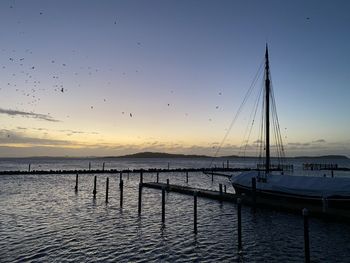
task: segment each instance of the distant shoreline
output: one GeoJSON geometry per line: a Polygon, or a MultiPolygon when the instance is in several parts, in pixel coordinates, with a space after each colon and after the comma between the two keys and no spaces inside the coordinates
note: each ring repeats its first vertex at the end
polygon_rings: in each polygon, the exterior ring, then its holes
{"type": "MultiPolygon", "coordinates": [[[[84,156],[80,157],[62,156],[44,156],[22,157],[0,157],[0,159],[44,159],[42,158],[53,159],[57,158],[66,159],[95,159],[128,159],[147,158],[151,159],[152,158],[156,158],[191,159],[235,159],[233,158],[240,159],[254,159],[259,158],[254,156],[246,156],[244,157],[235,155],[223,156],[218,156],[216,157],[204,155],[184,154],[174,154],[158,152],[140,152],[138,153],[119,156],[88,156],[84,157],[84,156]]],[[[288,159],[338,159],[349,160],[348,156],[342,155],[323,155],[319,156],[305,156],[285,157],[288,159]]]]}

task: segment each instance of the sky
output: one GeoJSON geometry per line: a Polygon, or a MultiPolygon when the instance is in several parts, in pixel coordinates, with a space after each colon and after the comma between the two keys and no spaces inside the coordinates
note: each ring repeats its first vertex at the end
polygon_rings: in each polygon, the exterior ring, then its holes
{"type": "MultiPolygon", "coordinates": [[[[68,1],[0,0],[0,120],[0,157],[41,156],[111,156],[147,151],[190,154],[223,155],[242,154],[242,145],[247,145],[243,154],[255,155],[258,132],[252,131],[248,141],[247,133],[252,125],[252,109],[263,83],[262,77],[258,80],[252,96],[230,130],[229,128],[263,60],[266,42],[269,47],[271,75],[278,115],[286,156],[338,154],[350,156],[350,61],[350,1],[327,1],[276,1],[203,0],[123,1],[68,1]]],[[[258,120],[254,119],[254,129],[259,130],[258,120]]]]}

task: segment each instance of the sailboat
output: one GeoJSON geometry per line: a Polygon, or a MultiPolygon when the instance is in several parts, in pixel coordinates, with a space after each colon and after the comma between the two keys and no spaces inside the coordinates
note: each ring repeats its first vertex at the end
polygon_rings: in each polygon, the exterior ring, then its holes
{"type": "Polygon", "coordinates": [[[277,172],[271,163],[270,148],[270,112],[271,86],[268,48],[266,44],[265,58],[264,67],[265,67],[264,94],[264,132],[265,148],[263,169],[259,169],[252,171],[244,172],[230,176],[230,180],[235,190],[236,194],[240,194],[244,196],[249,196],[258,199],[269,200],[276,203],[280,206],[287,208],[291,206],[301,208],[307,204],[315,206],[320,206],[322,210],[326,208],[345,209],[350,211],[350,178],[342,177],[335,178],[320,176],[310,176],[291,174],[287,174],[282,171],[277,172]]]}

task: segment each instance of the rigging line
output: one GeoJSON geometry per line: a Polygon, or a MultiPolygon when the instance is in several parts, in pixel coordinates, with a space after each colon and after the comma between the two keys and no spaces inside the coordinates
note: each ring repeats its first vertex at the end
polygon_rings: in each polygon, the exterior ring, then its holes
{"type": "MultiPolygon", "coordinates": [[[[260,139],[260,145],[259,162],[261,164],[263,164],[263,158],[262,160],[263,155],[264,141],[265,136],[264,135],[264,130],[265,132],[264,126],[265,122],[264,121],[265,113],[264,115],[265,109],[265,100],[263,100],[263,102],[261,114],[261,122],[260,139]]],[[[264,91],[264,98],[265,96],[265,89],[264,91]]]]}
{"type": "Polygon", "coordinates": [[[272,102],[273,116],[275,128],[277,145],[278,147],[279,156],[279,160],[283,165],[283,160],[285,157],[283,145],[282,137],[281,135],[279,121],[277,111],[276,103],[273,91],[273,88],[271,92],[272,102]]]}
{"type": "Polygon", "coordinates": [[[264,58],[261,62],[257,72],[254,77],[252,82],[243,100],[243,101],[239,107],[238,110],[235,115],[229,126],[229,128],[226,133],[224,137],[216,151],[213,157],[209,166],[210,168],[212,165],[214,160],[217,156],[222,147],[222,146],[231,130],[238,117],[238,116],[242,110],[255,85],[257,79],[260,74],[262,67],[264,63],[264,58]]]}
{"type": "MultiPolygon", "coordinates": [[[[260,95],[259,91],[258,93],[257,96],[253,105],[254,105],[250,114],[249,121],[248,120],[247,125],[244,134],[242,142],[239,149],[238,156],[239,154],[239,157],[242,152],[242,148],[244,147],[245,149],[247,144],[246,139],[250,125],[251,121],[254,121],[256,112],[256,108],[259,101],[260,95]]],[[[243,157],[245,157],[245,151],[243,151],[243,157]]]]}
{"type": "Polygon", "coordinates": [[[273,90],[272,88],[272,94],[271,92],[273,103],[273,107],[275,114],[276,124],[278,133],[279,141],[282,153],[284,156],[284,151],[283,142],[281,134],[279,121],[277,111],[277,109],[275,97],[273,90]]]}
{"type": "Polygon", "coordinates": [[[260,89],[255,105],[255,107],[253,119],[250,129],[248,136],[246,145],[245,146],[244,153],[244,157],[245,157],[247,145],[248,145],[252,130],[253,127],[255,122],[255,119],[258,107],[262,92],[262,89],[260,89]]]}
{"type": "MultiPolygon", "coordinates": [[[[255,154],[258,158],[258,163],[261,163],[262,153],[263,136],[264,124],[263,115],[264,117],[264,99],[262,101],[261,114],[260,123],[259,124],[260,130],[258,134],[261,136],[259,138],[258,136],[258,141],[255,154]]],[[[261,84],[261,90],[263,94],[264,92],[264,86],[265,85],[261,84]]]]}

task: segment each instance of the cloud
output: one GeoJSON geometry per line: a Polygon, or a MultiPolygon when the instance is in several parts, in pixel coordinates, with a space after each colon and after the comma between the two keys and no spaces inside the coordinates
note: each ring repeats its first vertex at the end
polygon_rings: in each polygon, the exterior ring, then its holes
{"type": "Polygon", "coordinates": [[[305,147],[310,146],[310,143],[303,143],[295,142],[294,143],[290,143],[286,144],[289,146],[298,147],[305,147]]]}
{"type": "Polygon", "coordinates": [[[88,132],[82,131],[72,130],[67,129],[63,130],[59,130],[59,132],[67,133],[67,135],[70,135],[68,136],[75,134],[86,134],[93,135],[97,135],[100,133],[96,132],[88,132]]]}
{"type": "Polygon", "coordinates": [[[20,116],[28,118],[34,118],[51,122],[60,122],[59,120],[55,119],[49,115],[41,114],[30,112],[21,111],[8,109],[4,109],[0,108],[0,114],[5,114],[11,116],[20,116]]]}
{"type": "Polygon", "coordinates": [[[312,143],[326,143],[326,140],[322,139],[317,139],[319,140],[312,141],[312,143]]]}
{"type": "Polygon", "coordinates": [[[49,139],[43,138],[39,138],[27,136],[10,130],[3,129],[1,130],[0,131],[0,144],[5,145],[14,145],[18,144],[30,146],[32,145],[49,146],[65,146],[76,145],[76,143],[70,141],[64,140],[49,139]]]}

